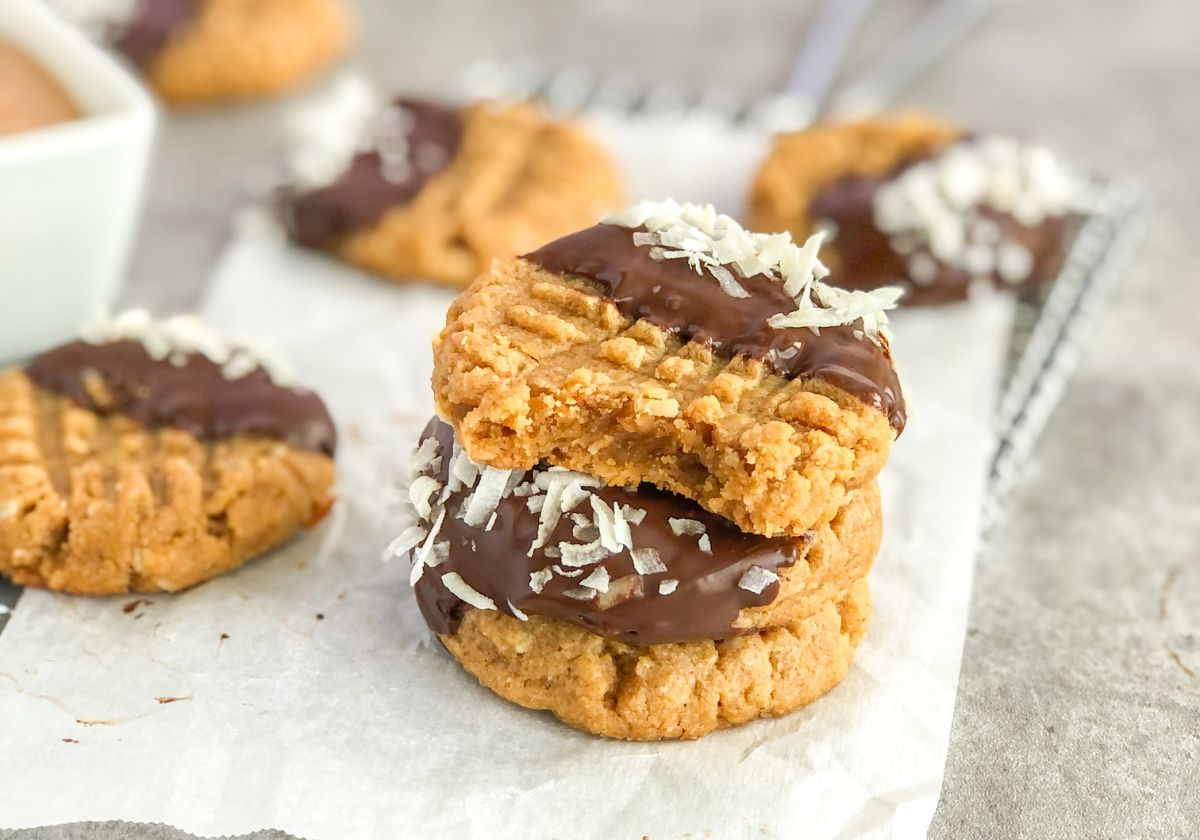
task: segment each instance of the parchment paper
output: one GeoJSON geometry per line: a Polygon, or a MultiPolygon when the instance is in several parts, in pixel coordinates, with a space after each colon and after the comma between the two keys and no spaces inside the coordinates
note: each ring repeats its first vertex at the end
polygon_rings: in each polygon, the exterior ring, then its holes
{"type": "MultiPolygon", "coordinates": [[[[304,379],[324,394],[341,426],[340,503],[324,526],[238,571],[175,597],[82,599],[26,591],[0,641],[0,827],[20,827],[85,819],[163,822],[206,836],[276,827],[313,840],[422,837],[561,838],[920,837],[936,805],[943,772],[975,554],[985,467],[994,442],[989,426],[1011,314],[1008,302],[993,297],[951,310],[903,313],[894,319],[895,350],[913,415],[881,480],[886,512],[884,547],[871,575],[875,604],[871,628],[843,685],[804,711],[685,743],[627,744],[597,740],[491,696],[445,655],[425,628],[409,591],[405,564],[381,564],[380,549],[406,524],[390,511],[391,486],[399,463],[433,408],[428,388],[429,344],[453,293],[431,288],[391,286],[290,248],[270,237],[244,230],[233,241],[218,270],[204,313],[229,333],[271,340],[289,355],[304,379]]],[[[707,125],[635,126],[610,123],[596,127],[619,157],[638,195],[708,201],[736,209],[764,140],[707,125]]]]}

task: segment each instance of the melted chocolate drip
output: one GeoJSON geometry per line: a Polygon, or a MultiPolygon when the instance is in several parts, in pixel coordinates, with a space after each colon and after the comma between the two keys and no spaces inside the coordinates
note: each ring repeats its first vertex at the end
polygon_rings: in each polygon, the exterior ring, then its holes
{"type": "MultiPolygon", "coordinates": [[[[776,572],[804,558],[812,538],[769,538],[743,533],[730,523],[687,500],[646,485],[636,490],[602,486],[591,490],[610,506],[615,502],[647,511],[643,521],[630,527],[635,548],[656,548],[667,572],[638,576],[628,550],[609,556],[600,562],[610,576],[610,593],[626,579],[633,585],[625,598],[603,609],[598,598],[581,601],[566,594],[595,568],[588,565],[577,578],[567,578],[555,573],[540,594],[530,588],[530,574],[558,562],[537,550],[532,558],[526,555],[537,534],[539,515],[528,510],[526,499],[512,495],[499,502],[492,530],[467,526],[457,515],[470,490],[459,490],[447,500],[445,517],[437,539],[449,541],[449,557],[434,568],[426,568],[414,589],[422,613],[433,632],[445,635],[455,632],[464,603],[441,583],[441,575],[456,571],[474,589],[493,600],[499,610],[513,616],[513,609],[565,621],[607,638],[638,645],[728,638],[748,632],[733,626],[740,610],[773,603],[781,586],[775,581],[758,594],[738,587],[739,580],[752,565],[776,572]],[[697,536],[675,535],[669,526],[670,517],[702,521],[711,542],[711,555],[699,551],[697,536]],[[676,591],[666,595],[657,594],[660,580],[678,580],[676,591]]],[[[454,434],[449,426],[435,418],[421,437],[435,436],[441,447],[440,481],[447,482],[454,434]]],[[[565,513],[547,543],[582,542],[571,535],[574,524],[565,513]]],[[[587,500],[574,510],[593,516],[587,500]]]]}
{"type": "MultiPolygon", "coordinates": [[[[889,236],[875,227],[874,200],[879,190],[909,168],[927,158],[906,161],[882,175],[850,175],[832,182],[818,192],[809,208],[809,217],[815,224],[827,220],[834,223],[836,231],[831,243],[836,247],[839,263],[826,281],[850,289],[871,290],[890,285],[903,287],[907,290],[901,302],[905,305],[935,305],[965,300],[973,281],[972,275],[960,268],[936,261],[937,272],[930,282],[918,283],[911,279],[906,256],[893,249],[889,236]]],[[[998,288],[1021,291],[1038,286],[1054,278],[1061,268],[1071,224],[1069,217],[1049,217],[1037,226],[1024,226],[1010,215],[981,207],[980,216],[994,223],[1002,239],[1027,248],[1033,258],[1033,266],[1027,278],[1018,283],[1005,282],[995,270],[986,277],[998,288]]]]}
{"type": "Polygon", "coordinates": [[[40,388],[64,395],[83,408],[102,414],[123,413],[146,427],[172,426],[204,439],[222,439],[245,433],[277,438],[294,447],[332,455],[336,445],[336,432],[331,418],[321,399],[309,390],[285,388],[273,383],[265,371],[258,369],[239,379],[227,379],[219,366],[202,355],[188,354],[180,365],[150,357],[140,342],[124,341],[96,345],[78,341],[53,349],[35,358],[26,369],[27,376],[40,388]]]}
{"type": "Polygon", "coordinates": [[[113,46],[124,55],[136,66],[144,70],[159,55],[173,35],[197,17],[200,11],[198,0],[138,0],[133,16],[109,35],[113,46]]]}
{"type": "Polygon", "coordinates": [[[595,281],[626,317],[647,320],[685,340],[704,342],[717,354],[727,357],[740,355],[760,360],[784,378],[817,378],[843,389],[883,412],[899,432],[905,424],[905,403],[889,352],[861,334],[861,324],[822,328],[818,334],[807,328],[772,329],[766,322],[772,315],[793,312],[797,306],[778,281],[761,274],[738,280],[751,297],[737,299],[725,293],[707,268],[702,276],[681,259],[656,260],[650,257],[650,246],[635,246],[630,228],[601,224],[555,241],[523,257],[559,275],[578,275],[595,281]]]}
{"type": "Polygon", "coordinates": [[[462,138],[462,118],[457,110],[437,103],[408,99],[396,99],[393,106],[403,109],[409,122],[407,136],[407,158],[403,176],[399,177],[388,171],[381,153],[375,150],[357,153],[345,172],[329,186],[306,192],[288,192],[281,198],[282,214],[290,237],[299,244],[318,249],[329,249],[348,234],[374,226],[388,211],[410,203],[430,179],[448,165],[456,154],[462,138]]]}

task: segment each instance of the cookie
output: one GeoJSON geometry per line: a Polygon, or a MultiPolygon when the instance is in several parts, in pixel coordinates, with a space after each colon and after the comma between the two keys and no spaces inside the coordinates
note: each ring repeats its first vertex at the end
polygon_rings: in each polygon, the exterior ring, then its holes
{"type": "Polygon", "coordinates": [[[391,554],[412,554],[411,580],[425,621],[466,669],[503,697],[526,706],[549,709],[572,726],[612,737],[642,739],[698,737],[715,728],[790,711],[822,694],[843,677],[865,620],[866,590],[862,583],[879,547],[881,514],[874,483],[855,492],[833,521],[800,537],[765,537],[748,534],[686,499],[645,485],[632,488],[604,486],[597,478],[550,466],[514,472],[477,464],[457,445],[449,426],[435,419],[426,429],[416,455],[410,497],[418,521],[391,546],[391,554]]]}
{"type": "Polygon", "coordinates": [[[751,534],[799,536],[834,517],[854,489],[867,486],[882,468],[906,417],[903,395],[891,357],[884,310],[894,304],[898,289],[851,293],[823,284],[816,237],[799,247],[786,235],[753,235],[711,208],[652,202],[515,259],[495,262],[452,306],[435,345],[434,392],[439,414],[452,424],[463,448],[477,462],[504,469],[529,469],[542,462],[588,473],[614,485],[650,484],[688,498],[751,534]]]}
{"type": "Polygon", "coordinates": [[[984,286],[1023,291],[1056,278],[1080,213],[1086,212],[1089,201],[1086,182],[1047,150],[1002,137],[969,135],[951,124],[910,115],[845,124],[825,124],[778,137],[756,176],[749,198],[749,224],[759,230],[786,231],[799,238],[823,230],[829,243],[823,250],[832,271],[831,283],[858,290],[897,284],[906,290],[903,304],[942,304],[965,299],[972,289],[984,286]]]}
{"type": "Polygon", "coordinates": [[[598,636],[568,623],[531,615],[526,623],[495,611],[467,609],[456,634],[442,639],[445,646],[467,671],[493,692],[528,709],[548,710],[569,726],[606,737],[629,740],[696,739],[719,729],[794,712],[832,690],[848,673],[856,647],[865,632],[870,610],[869,588],[862,580],[841,597],[827,602],[805,620],[723,640],[634,647],[598,636]]]}
{"type": "Polygon", "coordinates": [[[347,101],[333,104],[299,127],[306,140],[292,156],[293,184],[283,191],[279,207],[290,238],[302,246],[317,249],[376,274],[398,280],[425,279],[457,286],[466,285],[496,258],[509,257],[594,221],[619,204],[620,188],[616,171],[606,155],[575,123],[547,118],[532,104],[479,103],[462,108],[413,99],[397,99],[378,109],[371,96],[349,81],[334,93],[347,101]]]}
{"type": "Polygon", "coordinates": [[[340,0],[55,0],[55,5],[111,45],[139,69],[162,99],[174,104],[193,104],[274,94],[298,86],[325,69],[348,48],[352,28],[347,10],[340,0]]]}
{"type": "Polygon", "coordinates": [[[19,584],[89,595],[182,590],[240,565],[319,521],[331,508],[336,431],[322,401],[311,392],[281,384],[283,373],[266,357],[229,345],[188,317],[155,324],[139,313],[128,313],[96,330],[87,340],[69,343],[36,357],[27,367],[0,374],[0,572],[19,584]]]}

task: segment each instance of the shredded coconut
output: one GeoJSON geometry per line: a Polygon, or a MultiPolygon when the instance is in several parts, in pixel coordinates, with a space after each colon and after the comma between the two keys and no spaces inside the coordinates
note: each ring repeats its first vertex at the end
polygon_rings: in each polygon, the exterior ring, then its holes
{"type": "Polygon", "coordinates": [[[469,605],[479,609],[492,610],[496,609],[495,603],[489,598],[480,593],[472,587],[456,572],[450,572],[441,576],[442,583],[451,593],[469,605]]]}
{"type": "Polygon", "coordinates": [[[601,593],[607,592],[609,588],[609,574],[604,566],[598,566],[586,577],[580,581],[580,586],[587,587],[601,593]]]}
{"type": "Polygon", "coordinates": [[[756,594],[760,594],[769,586],[779,580],[778,575],[771,571],[759,566],[750,566],[741,577],[738,583],[738,587],[756,594]]]}
{"type": "Polygon", "coordinates": [[[789,233],[762,234],[746,231],[732,218],[717,213],[712,205],[681,204],[669,199],[661,202],[645,201],[604,220],[608,223],[636,229],[633,235],[635,244],[650,246],[650,256],[657,260],[684,259],[699,275],[707,271],[731,298],[750,297],[738,279],[762,274],[779,283],[796,302],[796,310],[773,317],[767,323],[774,328],[807,327],[813,329],[851,324],[862,319],[867,336],[874,340],[886,332],[886,310],[894,306],[900,290],[845,291],[837,295],[826,293],[831,288],[819,281],[830,273],[817,256],[824,233],[817,232],[802,245],[794,244],[789,233]]]}
{"type": "Polygon", "coordinates": [[[291,148],[287,158],[288,173],[294,185],[303,190],[317,189],[332,183],[347,169],[355,154],[368,149],[372,142],[372,133],[378,121],[382,102],[381,96],[360,73],[344,73],[335,79],[319,94],[291,110],[285,117],[287,134],[291,139],[291,148]]]}
{"type": "Polygon", "coordinates": [[[706,528],[704,524],[697,520],[686,518],[675,518],[673,517],[668,519],[668,523],[673,534],[677,536],[684,536],[682,535],[695,536],[706,534],[706,528]]]}
{"type": "Polygon", "coordinates": [[[659,582],[658,591],[660,595],[668,595],[672,593],[677,589],[678,583],[678,579],[664,579],[659,582]]]}
{"type": "Polygon", "coordinates": [[[383,557],[385,561],[395,557],[406,555],[414,548],[421,544],[428,532],[427,528],[419,524],[415,524],[407,527],[385,550],[383,557]]]}
{"type": "Polygon", "coordinates": [[[975,278],[985,278],[995,272],[1007,283],[1020,283],[1029,277],[1034,262],[1010,250],[1017,243],[1004,240],[1001,226],[984,214],[988,212],[1010,215],[1023,226],[1032,227],[1052,218],[1087,209],[1090,199],[1086,181],[1045,148],[1002,137],[992,136],[958,142],[939,154],[910,167],[875,193],[873,207],[875,226],[890,238],[893,249],[912,255],[907,263],[913,282],[923,286],[933,281],[938,263],[963,271],[975,278]]]}
{"type": "Polygon", "coordinates": [[[545,586],[553,577],[553,573],[550,568],[543,568],[530,574],[530,582],[529,580],[530,589],[536,594],[540,594],[543,590],[545,586]]]}
{"type": "Polygon", "coordinates": [[[441,489],[441,484],[434,476],[422,475],[414,479],[409,487],[409,501],[420,519],[428,519],[432,513],[431,497],[441,489]]]}
{"type": "Polygon", "coordinates": [[[248,342],[232,343],[196,315],[179,315],[164,319],[155,319],[145,309],[131,309],[111,317],[103,313],[80,329],[81,339],[90,344],[104,344],[122,341],[135,341],[141,343],[149,356],[159,361],[168,360],[180,365],[191,354],[201,355],[222,368],[223,375],[229,379],[237,379],[261,368],[274,383],[281,385],[290,384],[294,378],[290,367],[272,350],[260,344],[248,342]]]}
{"type": "Polygon", "coordinates": [[[509,610],[513,616],[524,622],[528,620],[528,615],[514,605],[510,599],[507,603],[509,610]]]}
{"type": "Polygon", "coordinates": [[[699,549],[702,553],[712,555],[712,550],[711,541],[708,533],[700,536],[697,544],[699,549]]]}
{"type": "Polygon", "coordinates": [[[650,546],[632,550],[630,554],[635,570],[642,575],[656,574],[668,571],[667,567],[663,562],[658,551],[650,546]]]}

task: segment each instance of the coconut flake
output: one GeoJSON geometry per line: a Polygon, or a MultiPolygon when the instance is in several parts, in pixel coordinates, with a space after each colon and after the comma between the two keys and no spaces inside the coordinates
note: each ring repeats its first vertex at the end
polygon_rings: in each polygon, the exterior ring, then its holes
{"type": "Polygon", "coordinates": [[[528,620],[528,615],[514,605],[510,599],[507,603],[509,610],[513,616],[524,622],[528,620]]]}
{"type": "Polygon", "coordinates": [[[585,588],[580,586],[576,586],[563,590],[563,595],[570,598],[583,601],[591,600],[597,596],[597,592],[589,588],[585,588]]]}
{"type": "Polygon", "coordinates": [[[409,470],[414,474],[436,471],[440,466],[440,461],[438,457],[440,450],[440,445],[436,437],[431,436],[424,439],[412,453],[409,460],[409,470]]]}
{"type": "Polygon", "coordinates": [[[668,570],[658,551],[651,546],[632,550],[630,554],[634,567],[638,574],[645,575],[662,573],[668,570]]]}
{"type": "Polygon", "coordinates": [[[427,519],[431,516],[432,510],[431,497],[441,489],[441,482],[432,476],[422,475],[413,480],[409,487],[409,499],[419,518],[427,519]]]}
{"type": "Polygon", "coordinates": [[[599,532],[599,539],[601,543],[608,552],[613,553],[622,550],[623,544],[618,538],[616,530],[614,511],[598,496],[593,494],[589,499],[594,513],[596,526],[599,532]]]}
{"type": "Polygon", "coordinates": [[[229,379],[238,379],[260,369],[277,385],[290,385],[295,379],[290,367],[275,350],[259,342],[231,342],[196,315],[179,315],[159,320],[153,318],[145,309],[130,309],[111,317],[103,312],[80,329],[80,336],[88,344],[103,344],[126,341],[140,342],[150,358],[160,361],[186,362],[188,356],[195,355],[203,356],[221,368],[223,376],[229,379]]]}
{"type": "Polygon", "coordinates": [[[658,593],[661,595],[667,595],[671,594],[676,590],[679,583],[677,579],[662,579],[658,585],[658,593]]]}
{"type": "Polygon", "coordinates": [[[700,536],[697,544],[699,549],[702,553],[712,555],[712,550],[711,541],[709,536],[707,533],[700,536]]]}
{"type": "Polygon", "coordinates": [[[569,578],[576,578],[583,574],[584,570],[580,568],[572,569],[568,569],[559,565],[555,565],[552,567],[554,572],[561,576],[569,578]]]}
{"type": "Polygon", "coordinates": [[[630,525],[640,525],[645,518],[648,512],[644,509],[636,508],[626,505],[621,505],[621,511],[624,518],[630,525]]]}
{"type": "Polygon", "coordinates": [[[637,575],[627,575],[610,582],[608,591],[599,594],[596,601],[597,605],[601,610],[605,610],[623,602],[642,595],[644,590],[641,577],[637,575]]]}
{"type": "Polygon", "coordinates": [[[485,523],[489,515],[495,511],[504,494],[512,471],[498,469],[485,465],[481,470],[477,467],[479,479],[474,491],[463,506],[464,511],[462,517],[468,526],[479,527],[485,523]]]}
{"type": "Polygon", "coordinates": [[[416,547],[421,544],[428,532],[427,528],[419,524],[409,526],[395,539],[394,539],[384,551],[383,558],[386,561],[406,554],[416,547]]]}
{"type": "Polygon", "coordinates": [[[441,576],[441,580],[444,587],[461,600],[473,607],[486,610],[496,610],[495,602],[472,587],[456,572],[450,572],[441,576]]]}
{"type": "Polygon", "coordinates": [[[410,577],[410,585],[415,585],[422,575],[424,568],[432,555],[434,542],[443,524],[446,513],[446,508],[442,508],[432,526],[427,534],[415,559],[410,577]]]}
{"type": "Polygon", "coordinates": [[[608,591],[609,587],[609,575],[605,566],[598,566],[586,577],[580,581],[580,586],[591,588],[600,593],[604,593],[608,591]]]}
{"type": "Polygon", "coordinates": [[[772,328],[846,326],[861,318],[868,322],[864,333],[873,341],[878,341],[879,329],[873,325],[887,324],[883,309],[888,303],[888,298],[868,294],[851,298],[855,304],[847,309],[833,306],[822,293],[829,287],[819,281],[828,275],[828,269],[819,261],[818,254],[823,234],[818,232],[799,245],[792,242],[790,234],[759,234],[746,231],[732,218],[718,214],[711,205],[682,204],[669,200],[661,202],[644,202],[606,219],[605,223],[646,230],[633,233],[635,244],[650,245],[649,256],[657,260],[685,259],[697,273],[709,272],[727,294],[736,298],[749,297],[748,291],[736,279],[764,275],[781,284],[796,303],[796,311],[775,316],[784,320],[768,321],[772,328]]]}
{"type": "Polygon", "coordinates": [[[531,590],[536,594],[541,594],[545,586],[553,577],[553,572],[547,567],[531,573],[529,577],[529,585],[531,590]]]}
{"type": "Polygon", "coordinates": [[[778,574],[759,566],[750,566],[741,577],[738,583],[738,587],[755,594],[760,594],[769,586],[779,580],[778,574]]]}
{"type": "Polygon", "coordinates": [[[688,518],[675,518],[673,517],[668,519],[668,523],[673,534],[677,536],[698,536],[706,533],[706,526],[700,521],[688,518]]]}
{"type": "Polygon", "coordinates": [[[562,542],[559,546],[562,564],[568,567],[580,567],[601,561],[613,553],[603,546],[601,540],[597,539],[589,543],[581,545],[562,542]]]}

